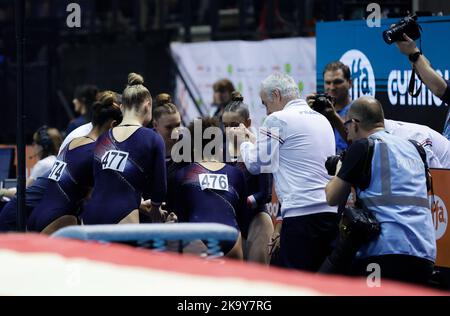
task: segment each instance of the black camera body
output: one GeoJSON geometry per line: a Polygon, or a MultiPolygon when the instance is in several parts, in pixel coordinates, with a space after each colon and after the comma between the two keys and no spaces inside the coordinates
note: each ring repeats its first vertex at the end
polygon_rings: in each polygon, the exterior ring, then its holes
{"type": "Polygon", "coordinates": [[[373,213],[367,209],[362,209],[346,206],[344,209],[339,225],[339,229],[340,233],[343,238],[353,238],[354,242],[360,243],[362,245],[378,237],[381,231],[381,226],[377,219],[373,213]]]}
{"type": "Polygon", "coordinates": [[[414,40],[419,39],[421,35],[420,33],[422,29],[421,29],[420,25],[416,22],[417,18],[416,14],[411,16],[408,16],[402,19],[396,24],[389,29],[383,32],[383,38],[386,43],[390,45],[391,44],[398,41],[404,41],[403,35],[404,33],[409,37],[414,40]]]}
{"type": "Polygon", "coordinates": [[[337,165],[339,161],[343,161],[345,157],[346,151],[344,151],[337,155],[327,157],[325,164],[326,170],[327,168],[328,175],[333,176],[337,175],[336,174],[336,171],[337,165]]]}
{"type": "Polygon", "coordinates": [[[311,107],[312,107],[312,109],[320,113],[323,113],[325,109],[329,107],[329,105],[328,101],[329,101],[333,104],[334,103],[334,99],[333,97],[328,95],[329,94],[322,93],[324,94],[317,94],[315,95],[314,102],[311,107]]]}

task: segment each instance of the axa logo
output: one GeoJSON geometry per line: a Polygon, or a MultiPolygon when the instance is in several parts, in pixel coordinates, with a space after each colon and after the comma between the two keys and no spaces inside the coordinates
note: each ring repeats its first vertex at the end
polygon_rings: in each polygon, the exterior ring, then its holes
{"type": "Polygon", "coordinates": [[[436,241],[437,240],[439,240],[443,235],[444,237],[447,227],[448,219],[448,215],[446,207],[444,202],[439,196],[435,195],[434,196],[434,202],[432,198],[431,203],[432,217],[435,230],[436,241]]]}
{"type": "Polygon", "coordinates": [[[343,55],[340,59],[341,62],[345,64],[350,68],[353,84],[351,89],[350,94],[353,100],[354,100],[362,96],[370,95],[369,96],[375,97],[376,86],[374,72],[370,62],[366,55],[360,51],[355,49],[352,49],[343,54],[343,55]]]}

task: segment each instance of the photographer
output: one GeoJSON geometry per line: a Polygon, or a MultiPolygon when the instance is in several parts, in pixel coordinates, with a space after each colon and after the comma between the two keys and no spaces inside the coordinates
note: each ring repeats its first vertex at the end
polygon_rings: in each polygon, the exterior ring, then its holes
{"type": "Polygon", "coordinates": [[[316,111],[326,116],[334,128],[336,147],[336,152],[339,153],[345,150],[348,146],[346,141],[345,134],[342,123],[346,120],[346,116],[351,104],[351,99],[349,94],[349,90],[352,85],[351,75],[349,67],[339,61],[335,61],[326,65],[323,74],[325,95],[318,95],[316,94],[308,95],[306,99],[309,106],[313,108],[316,111]]]}
{"type": "MultiPolygon", "coordinates": [[[[450,81],[443,79],[431,66],[428,60],[420,51],[417,47],[415,41],[411,39],[407,34],[403,34],[404,41],[397,41],[396,44],[402,54],[407,55],[410,62],[418,74],[423,83],[438,97],[445,103],[450,106],[450,81]]],[[[446,118],[443,134],[446,138],[450,140],[450,111],[449,111],[446,118]]]]}
{"type": "MultiPolygon", "coordinates": [[[[342,162],[342,166],[334,178],[325,186],[328,205],[336,205],[347,199],[351,186],[355,187],[357,195],[357,205],[369,211],[375,216],[382,228],[379,236],[366,243],[359,249],[353,270],[357,274],[366,274],[368,264],[375,263],[380,266],[383,277],[417,283],[426,283],[432,272],[436,254],[436,245],[433,225],[428,200],[424,164],[417,148],[409,141],[387,133],[384,128],[384,116],[381,104],[373,97],[363,97],[354,101],[348,113],[348,120],[344,123],[348,129],[348,138],[352,143],[342,162]]],[[[359,236],[351,236],[358,240],[359,236]]]]}

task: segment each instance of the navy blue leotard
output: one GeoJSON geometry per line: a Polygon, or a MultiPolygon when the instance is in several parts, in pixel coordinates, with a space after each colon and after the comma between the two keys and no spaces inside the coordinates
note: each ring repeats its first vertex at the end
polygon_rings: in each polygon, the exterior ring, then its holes
{"type": "Polygon", "coordinates": [[[243,172],[246,183],[248,201],[242,218],[242,224],[241,228],[244,238],[247,238],[248,230],[249,226],[255,215],[261,212],[267,212],[266,203],[271,202],[272,194],[272,188],[273,178],[271,173],[262,173],[258,175],[252,175],[246,168],[244,163],[241,162],[229,163],[238,168],[243,172]]]}
{"type": "MultiPolygon", "coordinates": [[[[180,222],[212,222],[225,224],[234,227],[239,230],[239,226],[246,204],[246,189],[244,175],[238,168],[228,165],[217,171],[212,171],[197,163],[191,163],[176,170],[171,181],[169,190],[168,205],[169,209],[176,213],[180,222]],[[219,190],[207,188],[202,188],[201,180],[198,176],[203,174],[209,174],[218,176],[222,175],[226,175],[228,179],[228,190],[219,190]]],[[[211,182],[215,179],[208,179],[211,182]]]]}
{"type": "Polygon", "coordinates": [[[81,203],[83,199],[85,199],[93,185],[93,175],[92,168],[93,154],[95,143],[92,142],[69,150],[70,143],[62,150],[57,159],[48,176],[49,182],[44,195],[41,201],[32,211],[27,223],[27,229],[30,231],[42,231],[45,227],[58,218],[65,215],[69,215],[78,216],[81,203]]]}
{"type": "Polygon", "coordinates": [[[166,190],[166,169],[164,153],[165,153],[164,143],[160,135],[148,128],[140,127],[124,141],[120,142],[115,139],[111,130],[100,136],[96,143],[94,155],[94,173],[95,185],[90,200],[86,202],[83,213],[81,215],[84,224],[117,224],[134,210],[138,209],[142,198],[151,199],[153,204],[159,204],[164,201],[166,190]]]}

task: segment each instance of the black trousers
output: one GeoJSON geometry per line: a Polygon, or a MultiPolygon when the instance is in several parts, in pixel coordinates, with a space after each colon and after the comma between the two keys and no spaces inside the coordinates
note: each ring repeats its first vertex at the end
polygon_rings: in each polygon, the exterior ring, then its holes
{"type": "Polygon", "coordinates": [[[367,276],[373,271],[366,271],[369,264],[374,263],[378,264],[380,267],[381,280],[388,279],[425,285],[429,282],[434,268],[434,263],[426,259],[407,255],[387,255],[375,256],[357,260],[355,260],[352,270],[354,275],[367,276]]]}
{"type": "Polygon", "coordinates": [[[331,251],[334,242],[338,233],[338,215],[335,213],[322,213],[293,217],[284,218],[280,235],[280,245],[279,264],[283,267],[304,270],[313,272],[317,272],[324,261],[331,251]]]}

